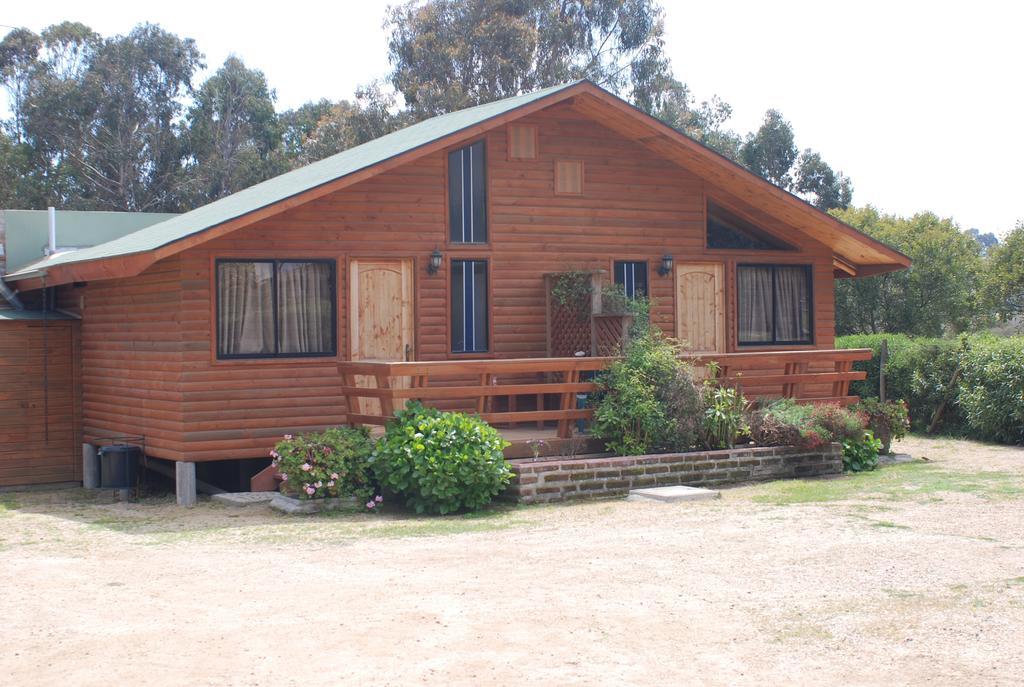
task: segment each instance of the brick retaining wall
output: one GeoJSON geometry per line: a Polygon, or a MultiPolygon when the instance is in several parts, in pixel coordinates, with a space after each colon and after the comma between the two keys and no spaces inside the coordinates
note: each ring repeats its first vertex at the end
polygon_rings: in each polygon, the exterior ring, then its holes
{"type": "Polygon", "coordinates": [[[812,450],[786,447],[740,448],[731,450],[590,459],[546,459],[514,462],[512,468],[515,475],[504,497],[523,503],[536,503],[576,499],[622,497],[632,488],[675,485],[710,486],[743,482],[836,474],[842,472],[842,450],[840,444],[832,444],[823,448],[812,450]]]}

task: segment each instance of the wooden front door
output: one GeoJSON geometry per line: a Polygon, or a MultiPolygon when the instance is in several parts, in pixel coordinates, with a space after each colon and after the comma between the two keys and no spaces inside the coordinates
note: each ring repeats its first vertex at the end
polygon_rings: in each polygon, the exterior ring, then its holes
{"type": "Polygon", "coordinates": [[[686,343],[689,349],[696,353],[725,352],[725,323],[724,266],[720,263],[692,263],[677,265],[676,270],[676,336],[686,343]]]}
{"type": "MultiPolygon", "coordinates": [[[[350,264],[350,291],[349,308],[351,359],[371,361],[400,361],[414,359],[413,264],[412,259],[353,259],[350,264]]],[[[376,399],[362,399],[360,412],[364,414],[380,415],[380,405],[376,399]]],[[[361,386],[376,386],[376,380],[360,375],[356,383],[361,386]]]]}

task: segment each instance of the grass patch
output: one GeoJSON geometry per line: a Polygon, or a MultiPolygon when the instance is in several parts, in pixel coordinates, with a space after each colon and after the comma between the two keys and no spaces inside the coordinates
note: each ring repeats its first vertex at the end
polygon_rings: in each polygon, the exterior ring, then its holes
{"type": "Polygon", "coordinates": [[[942,493],[971,493],[983,498],[1024,498],[1024,478],[1010,473],[990,471],[966,472],[950,471],[925,463],[906,463],[883,468],[875,471],[849,475],[836,479],[788,480],[769,483],[757,487],[752,497],[755,502],[776,505],[786,505],[856,500],[899,501],[925,498],[938,499],[942,493]]]}
{"type": "Polygon", "coordinates": [[[906,526],[897,524],[890,521],[882,520],[872,522],[872,527],[883,528],[887,528],[908,530],[912,528],[906,526]]]}

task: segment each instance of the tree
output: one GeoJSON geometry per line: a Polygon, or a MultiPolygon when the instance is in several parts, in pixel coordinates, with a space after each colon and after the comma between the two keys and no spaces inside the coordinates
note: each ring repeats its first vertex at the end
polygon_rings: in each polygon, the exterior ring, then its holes
{"type": "Polygon", "coordinates": [[[793,190],[807,198],[820,210],[845,209],[851,204],[853,190],[851,180],[841,173],[837,173],[821,158],[820,154],[809,149],[805,149],[798,159],[793,190]]]}
{"type": "Polygon", "coordinates": [[[938,336],[945,333],[966,331],[980,324],[984,317],[979,306],[978,292],[982,273],[982,260],[978,244],[951,221],[926,212],[906,218],[883,214],[871,206],[832,212],[837,218],[908,255],[914,263],[911,269],[865,278],[836,280],[836,334],[892,332],[926,336],[938,336]]]}
{"type": "Polygon", "coordinates": [[[41,38],[33,32],[25,28],[17,28],[8,33],[0,44],[0,76],[9,95],[13,119],[9,127],[16,143],[22,142],[25,123],[25,106],[34,73],[37,67],[37,59],[42,46],[41,38]]]}
{"type": "Polygon", "coordinates": [[[1007,321],[1024,316],[1024,221],[1019,221],[1014,230],[1009,233],[1004,240],[989,250],[984,281],[985,303],[1000,320],[1007,321]]]}
{"type": "Polygon", "coordinates": [[[672,80],[668,59],[664,55],[662,9],[652,0],[508,0],[498,3],[487,0],[413,0],[391,8],[384,27],[390,31],[389,58],[392,68],[389,78],[416,120],[585,77],[630,99],[647,112],[656,109],[672,80]]]}
{"type": "Polygon", "coordinates": [[[306,140],[315,129],[320,121],[330,113],[335,104],[328,99],[319,99],[321,100],[308,102],[295,109],[285,111],[279,115],[279,123],[281,128],[283,152],[292,167],[306,162],[296,162],[303,156],[306,140]]]}
{"type": "Polygon", "coordinates": [[[990,232],[982,234],[978,228],[972,228],[965,232],[980,244],[983,255],[988,253],[988,252],[999,244],[999,239],[994,233],[990,232]]]}
{"type": "Polygon", "coordinates": [[[725,128],[725,124],[732,116],[732,107],[716,96],[709,101],[703,101],[698,105],[685,84],[673,78],[671,85],[665,91],[659,106],[652,114],[670,126],[711,148],[733,161],[738,162],[742,138],[732,130],[725,128]]]}
{"type": "Polygon", "coordinates": [[[770,108],[766,113],[762,125],[756,132],[749,134],[740,150],[740,158],[748,169],[769,181],[783,188],[789,189],[793,183],[790,171],[797,158],[798,150],[794,142],[795,137],[791,124],[785,120],[780,112],[770,108]]]}
{"type": "Polygon", "coordinates": [[[344,100],[334,104],[327,101],[307,104],[287,117],[290,129],[285,134],[292,165],[297,166],[311,163],[355,146],[380,137],[410,123],[407,113],[395,112],[396,105],[394,96],[384,92],[379,83],[375,82],[358,88],[353,101],[344,100]]]}
{"type": "Polygon", "coordinates": [[[274,107],[274,93],[269,89],[263,72],[247,68],[239,58],[232,56],[196,92],[194,104],[187,115],[183,137],[191,160],[186,168],[188,194],[194,205],[199,205],[233,193],[286,170],[281,148],[281,130],[274,107]]]}

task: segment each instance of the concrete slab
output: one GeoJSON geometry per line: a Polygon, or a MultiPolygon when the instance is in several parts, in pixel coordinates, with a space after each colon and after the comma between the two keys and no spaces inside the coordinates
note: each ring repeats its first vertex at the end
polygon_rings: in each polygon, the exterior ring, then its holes
{"type": "Polygon", "coordinates": [[[680,485],[638,489],[630,490],[627,500],[651,500],[664,502],[700,501],[720,498],[720,491],[680,485]]]}
{"type": "Polygon", "coordinates": [[[918,460],[909,454],[901,453],[896,453],[892,454],[883,454],[879,455],[879,465],[888,465],[905,463],[916,462],[918,460]]]}
{"type": "Polygon", "coordinates": [[[358,500],[353,497],[343,498],[333,498],[302,500],[287,496],[276,492],[270,502],[270,508],[286,514],[311,514],[343,508],[355,508],[358,504],[358,500]]]}
{"type": "Polygon", "coordinates": [[[243,507],[267,503],[273,500],[277,492],[245,492],[229,493],[228,492],[216,494],[211,497],[213,501],[226,505],[236,507],[243,507]]]}

